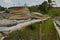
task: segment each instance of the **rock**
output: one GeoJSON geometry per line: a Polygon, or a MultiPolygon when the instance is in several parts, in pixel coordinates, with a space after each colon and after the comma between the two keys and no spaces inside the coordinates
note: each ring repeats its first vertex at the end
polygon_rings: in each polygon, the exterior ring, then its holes
{"type": "Polygon", "coordinates": [[[0,20],[4,19],[4,17],[0,15],[0,20]]]}
{"type": "Polygon", "coordinates": [[[28,8],[24,7],[12,7],[10,8],[9,9],[9,15],[8,19],[14,20],[18,20],[29,19],[30,17],[30,13],[28,8]]]}
{"type": "Polygon", "coordinates": [[[60,21],[60,16],[56,17],[55,16],[55,20],[60,21]]]}
{"type": "Polygon", "coordinates": [[[9,13],[0,13],[0,20],[5,19],[7,19],[9,15],[9,13]]]}
{"type": "Polygon", "coordinates": [[[34,18],[39,19],[43,17],[44,16],[40,13],[36,12],[32,12],[31,14],[31,18],[34,18]]]}
{"type": "Polygon", "coordinates": [[[4,26],[2,27],[14,25],[18,23],[14,20],[2,19],[4,20],[0,20],[0,25],[1,27],[4,26]]]}
{"type": "Polygon", "coordinates": [[[29,16],[27,15],[12,15],[8,18],[11,20],[22,20],[29,19],[29,16]]]}

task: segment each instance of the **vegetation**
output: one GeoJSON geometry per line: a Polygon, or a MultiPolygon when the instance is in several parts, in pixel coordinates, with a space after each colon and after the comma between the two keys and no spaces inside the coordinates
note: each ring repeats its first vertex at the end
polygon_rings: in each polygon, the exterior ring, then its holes
{"type": "Polygon", "coordinates": [[[29,7],[28,7],[31,13],[32,12],[39,12],[38,9],[38,5],[35,6],[29,7]]]}
{"type": "Polygon", "coordinates": [[[7,9],[1,6],[0,7],[0,11],[5,11],[3,10],[7,9]]]}
{"type": "Polygon", "coordinates": [[[30,39],[35,40],[39,40],[39,36],[40,28],[39,29],[40,24],[38,23],[34,23],[36,24],[33,24],[19,31],[11,32],[13,33],[9,34],[7,39],[5,40],[32,40],[30,39]]]}
{"type": "Polygon", "coordinates": [[[40,23],[36,23],[29,26],[19,31],[16,31],[9,34],[7,39],[4,40],[32,40],[30,39],[35,40],[40,40],[40,34],[41,36],[42,34],[41,39],[44,40],[57,40],[57,37],[58,35],[55,29],[51,19],[49,19],[47,20],[42,22],[40,26],[40,23]],[[40,27],[41,29],[41,34],[40,33],[40,27]],[[48,25],[47,26],[47,24],[48,24],[48,25]]]}
{"type": "Polygon", "coordinates": [[[48,13],[48,3],[49,2],[45,1],[40,5],[39,5],[38,9],[39,9],[41,13],[45,14],[48,13]]]}
{"type": "Polygon", "coordinates": [[[48,3],[49,2],[45,1],[40,5],[36,5],[36,6],[29,7],[31,13],[32,12],[39,12],[44,13],[42,14],[48,13],[48,3]]]}
{"type": "Polygon", "coordinates": [[[29,7],[30,11],[34,11],[35,13],[35,11],[40,12],[44,14],[47,14],[49,11],[50,9],[51,11],[52,7],[54,4],[52,6],[52,2],[54,1],[51,0],[47,0],[49,1],[44,1],[42,4],[30,7],[30,9],[29,7]]]}
{"type": "Polygon", "coordinates": [[[52,7],[52,0],[48,0],[48,9],[51,9],[52,7]]]}
{"type": "Polygon", "coordinates": [[[30,8],[31,10],[29,11],[34,12],[39,12],[43,14],[46,14],[52,17],[53,18],[60,15],[60,7],[51,7],[53,8],[49,10],[47,4],[46,0],[45,2],[44,2],[40,5],[37,7],[36,6],[36,10],[34,7],[30,8]]]}
{"type": "MultiPolygon", "coordinates": [[[[53,22],[51,18],[47,20],[42,22],[41,24],[41,26],[40,23],[36,23],[29,26],[19,31],[12,32],[12,33],[8,35],[8,38],[4,40],[31,40],[32,39],[32,40],[39,40],[40,39],[40,35],[42,40],[57,40],[58,35],[54,27],[53,22]],[[40,26],[42,31],[41,32],[42,34],[40,34],[40,26]],[[42,35],[42,36],[41,35],[42,35]]],[[[53,18],[60,15],[60,8],[53,8],[53,9],[49,10],[48,14],[49,16],[53,17],[53,18]]],[[[39,12],[39,11],[37,11],[38,10],[38,7],[36,7],[36,9],[34,7],[30,8],[30,10],[32,12],[34,11],[34,12],[39,12]],[[37,9],[37,10],[36,10],[37,9]]],[[[59,37],[58,40],[59,40],[59,37]]]]}
{"type": "Polygon", "coordinates": [[[53,8],[49,11],[48,15],[52,17],[53,18],[60,15],[60,8],[53,8]]]}
{"type": "Polygon", "coordinates": [[[43,22],[41,26],[42,30],[42,36],[43,34],[42,39],[43,40],[57,40],[57,37],[58,35],[54,27],[53,22],[51,19],[51,18],[43,22]]]}
{"type": "MultiPolygon", "coordinates": [[[[50,0],[47,1],[49,2],[45,1],[40,5],[29,7],[31,13],[32,12],[41,12],[42,14],[46,14],[50,16],[53,17],[47,20],[42,22],[40,26],[40,23],[36,23],[29,26],[23,29],[18,31],[18,30],[9,34],[7,38],[7,39],[4,40],[40,40],[40,36],[42,40],[57,40],[58,34],[57,33],[54,27],[52,19],[53,18],[55,17],[60,15],[60,8],[56,8],[56,6],[54,9],[54,6],[51,10],[50,8],[53,6],[51,5],[52,1],[50,0]],[[49,4],[48,5],[48,3],[49,3],[49,4]],[[47,14],[47,13],[48,13],[49,14],[47,14]],[[41,30],[40,29],[41,27],[41,30]],[[40,33],[41,32],[41,35],[40,33]]],[[[6,10],[4,9],[2,9],[2,10],[6,10]]],[[[1,11],[1,8],[0,9],[1,11]]],[[[58,39],[59,40],[59,37],[58,39]]]]}
{"type": "Polygon", "coordinates": [[[52,4],[52,0],[48,0],[49,5],[51,2],[52,4]]]}

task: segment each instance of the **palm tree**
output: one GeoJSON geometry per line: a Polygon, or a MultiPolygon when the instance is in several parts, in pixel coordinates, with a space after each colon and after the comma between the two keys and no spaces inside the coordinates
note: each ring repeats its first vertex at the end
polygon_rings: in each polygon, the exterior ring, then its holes
{"type": "Polygon", "coordinates": [[[48,8],[51,9],[52,7],[52,0],[48,0],[48,8]]]}
{"type": "Polygon", "coordinates": [[[49,9],[51,9],[53,5],[56,5],[57,7],[56,1],[52,0],[54,1],[50,0],[48,0],[49,9]]]}
{"type": "Polygon", "coordinates": [[[51,2],[52,4],[52,0],[48,0],[49,5],[51,2]]]}

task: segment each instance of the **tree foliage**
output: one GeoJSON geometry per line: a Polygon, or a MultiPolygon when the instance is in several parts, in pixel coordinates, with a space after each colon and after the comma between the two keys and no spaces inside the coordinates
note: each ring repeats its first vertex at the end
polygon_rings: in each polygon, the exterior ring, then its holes
{"type": "Polygon", "coordinates": [[[40,5],[39,4],[39,8],[40,12],[44,13],[48,13],[48,3],[49,2],[45,1],[40,5]]]}
{"type": "Polygon", "coordinates": [[[48,0],[48,5],[49,11],[52,7],[52,0],[48,0]]]}
{"type": "Polygon", "coordinates": [[[29,7],[30,12],[38,12],[38,6],[36,5],[37,6],[33,6],[29,7]]]}
{"type": "Polygon", "coordinates": [[[5,11],[3,10],[7,9],[1,6],[0,7],[0,11],[5,11]]]}
{"type": "Polygon", "coordinates": [[[37,6],[35,6],[29,7],[31,13],[32,12],[40,12],[45,14],[49,12],[52,8],[52,0],[47,0],[49,1],[45,1],[41,4],[37,6]]]}
{"type": "Polygon", "coordinates": [[[52,3],[52,0],[48,0],[48,3],[52,3]]]}

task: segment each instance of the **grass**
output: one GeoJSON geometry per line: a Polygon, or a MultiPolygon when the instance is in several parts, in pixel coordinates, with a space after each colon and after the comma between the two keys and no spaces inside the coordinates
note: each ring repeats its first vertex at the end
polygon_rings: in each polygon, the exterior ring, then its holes
{"type": "Polygon", "coordinates": [[[53,18],[57,16],[60,16],[60,7],[59,9],[57,8],[53,8],[49,11],[48,15],[52,17],[53,18]]]}
{"type": "Polygon", "coordinates": [[[30,39],[35,40],[39,40],[40,38],[39,34],[40,35],[43,35],[41,36],[42,40],[57,40],[57,37],[58,35],[55,29],[51,19],[49,19],[47,20],[42,22],[41,26],[40,23],[36,23],[29,26],[19,31],[11,32],[13,33],[9,34],[7,39],[5,40],[24,40],[22,39],[27,40],[32,40],[30,39]],[[41,33],[43,34],[40,34],[40,26],[42,30],[41,33]]]}
{"type": "Polygon", "coordinates": [[[57,40],[57,35],[56,37],[57,33],[54,27],[53,22],[51,19],[49,19],[45,21],[41,24],[42,30],[42,40],[57,40]]]}
{"type": "Polygon", "coordinates": [[[9,34],[7,39],[5,40],[24,40],[22,39],[27,40],[32,40],[30,39],[34,40],[38,40],[39,38],[39,28],[40,30],[39,25],[41,24],[37,23],[34,23],[36,24],[33,24],[19,31],[11,32],[13,33],[9,34]]]}

